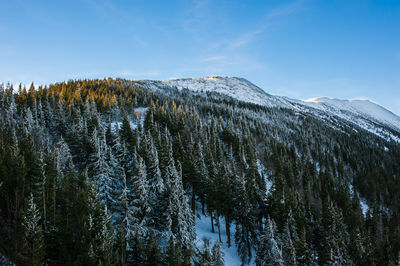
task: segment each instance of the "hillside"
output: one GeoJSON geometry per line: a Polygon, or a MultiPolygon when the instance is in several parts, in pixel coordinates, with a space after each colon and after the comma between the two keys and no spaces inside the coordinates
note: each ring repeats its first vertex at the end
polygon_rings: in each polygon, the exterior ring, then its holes
{"type": "Polygon", "coordinates": [[[394,114],[383,107],[371,102],[367,100],[345,100],[331,99],[324,97],[317,97],[305,101],[270,95],[263,90],[247,80],[242,78],[213,76],[213,77],[178,79],[174,79],[162,81],[137,81],[137,83],[154,90],[178,88],[178,90],[187,89],[194,92],[201,93],[209,92],[222,94],[233,98],[242,101],[269,107],[275,107],[288,108],[297,111],[305,112],[309,114],[320,118],[328,122],[337,117],[345,120],[385,139],[400,142],[400,117],[394,114]]]}
{"type": "Polygon", "coordinates": [[[163,81],[133,81],[120,79],[82,80],[57,83],[49,86],[13,89],[11,85],[0,87],[0,261],[18,264],[87,265],[218,265],[252,264],[263,265],[270,262],[280,265],[296,264],[305,265],[394,265],[398,263],[400,248],[400,166],[400,144],[392,140],[399,136],[396,126],[396,116],[374,104],[366,102],[317,99],[312,102],[304,102],[270,95],[248,81],[238,78],[211,77],[199,79],[179,79],[163,81]]]}

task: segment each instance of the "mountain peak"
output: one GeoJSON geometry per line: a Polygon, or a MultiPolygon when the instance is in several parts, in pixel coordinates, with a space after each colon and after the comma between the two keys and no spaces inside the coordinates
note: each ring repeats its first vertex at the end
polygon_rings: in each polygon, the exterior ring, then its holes
{"type": "Polygon", "coordinates": [[[160,81],[167,86],[175,87],[179,90],[186,88],[192,91],[205,92],[209,91],[211,92],[215,92],[229,96],[238,100],[252,103],[267,106],[285,106],[289,103],[282,99],[268,94],[260,88],[244,78],[237,77],[207,76],[208,77],[196,78],[177,78],[160,81]]]}

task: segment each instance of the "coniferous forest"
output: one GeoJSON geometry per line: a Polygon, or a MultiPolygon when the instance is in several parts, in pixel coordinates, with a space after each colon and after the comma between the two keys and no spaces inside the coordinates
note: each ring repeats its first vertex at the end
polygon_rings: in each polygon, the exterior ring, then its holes
{"type": "Polygon", "coordinates": [[[283,108],[268,107],[242,102],[217,93],[172,89],[153,90],[127,80],[110,78],[99,80],[76,80],[40,87],[1,85],[0,91],[0,264],[25,265],[224,265],[224,256],[221,246],[236,246],[242,263],[261,265],[399,265],[400,259],[400,144],[386,140],[339,119],[331,123],[307,114],[283,108]],[[210,245],[207,241],[196,243],[196,217],[206,216],[214,232],[226,235],[225,241],[210,245]]]}

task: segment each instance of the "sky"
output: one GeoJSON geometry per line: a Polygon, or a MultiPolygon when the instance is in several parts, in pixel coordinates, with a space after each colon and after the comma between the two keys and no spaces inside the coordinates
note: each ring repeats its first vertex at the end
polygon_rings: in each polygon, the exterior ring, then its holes
{"type": "Polygon", "coordinates": [[[229,0],[225,1],[199,0],[140,1],[80,0],[57,1],[49,0],[0,0],[0,83],[45,84],[73,79],[115,77],[131,79],[165,79],[182,77],[233,76],[246,78],[269,93],[299,99],[305,99],[320,96],[344,99],[369,99],[400,115],[400,1],[338,0],[245,1],[229,0]]]}

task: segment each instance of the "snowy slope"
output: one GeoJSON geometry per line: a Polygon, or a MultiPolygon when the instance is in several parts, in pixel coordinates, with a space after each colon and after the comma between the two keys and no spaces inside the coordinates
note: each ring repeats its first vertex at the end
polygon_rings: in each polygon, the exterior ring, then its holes
{"type": "MultiPolygon", "coordinates": [[[[211,226],[210,217],[200,214],[196,218],[196,246],[201,250],[204,244],[204,240],[208,240],[211,248],[219,239],[218,232],[212,233],[211,226]]],[[[221,217],[221,230],[222,250],[224,254],[224,259],[225,265],[230,266],[241,266],[241,260],[238,254],[236,246],[234,242],[235,226],[231,223],[231,231],[232,245],[228,249],[227,242],[227,238],[225,230],[225,220],[221,217]]],[[[253,263],[249,265],[254,265],[253,263]]]]}
{"type": "Polygon", "coordinates": [[[187,89],[196,92],[215,92],[232,97],[241,101],[247,102],[270,107],[278,107],[295,108],[295,104],[281,97],[279,97],[268,94],[260,88],[245,79],[236,77],[223,77],[216,76],[212,77],[197,78],[175,79],[171,79],[160,81],[149,80],[147,81],[136,81],[140,86],[144,86],[150,89],[156,90],[172,88],[177,88],[178,90],[187,89]]]}
{"type": "Polygon", "coordinates": [[[312,98],[303,102],[308,105],[321,110],[333,112],[345,118],[356,115],[373,120],[379,123],[392,127],[395,131],[400,131],[400,117],[396,115],[384,108],[368,100],[347,100],[333,99],[325,97],[321,97],[317,98],[312,98]]]}
{"type": "Polygon", "coordinates": [[[210,77],[191,79],[172,79],[164,81],[165,83],[178,88],[179,89],[187,88],[193,91],[212,91],[227,95],[233,98],[243,101],[266,106],[275,107],[287,107],[292,105],[285,100],[268,94],[258,87],[245,79],[234,77],[221,77],[217,76],[215,77],[210,77]]]}
{"type": "Polygon", "coordinates": [[[270,95],[260,88],[245,79],[236,77],[226,77],[215,76],[211,77],[178,79],[172,79],[160,81],[150,80],[146,80],[132,81],[138,85],[146,87],[153,90],[165,91],[171,89],[176,89],[180,90],[185,89],[200,93],[209,92],[215,92],[226,95],[241,101],[248,102],[269,107],[276,107],[287,108],[306,113],[329,123],[334,127],[335,121],[339,118],[351,123],[387,140],[392,140],[400,142],[400,117],[380,106],[367,100],[344,100],[332,99],[324,97],[310,99],[305,101],[292,99],[285,97],[270,95]]]}

